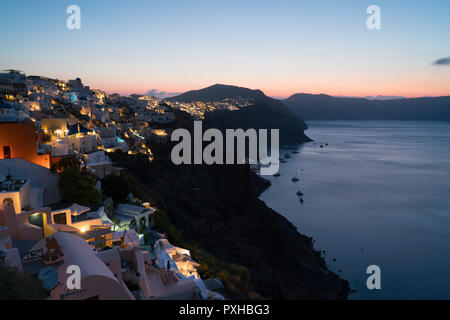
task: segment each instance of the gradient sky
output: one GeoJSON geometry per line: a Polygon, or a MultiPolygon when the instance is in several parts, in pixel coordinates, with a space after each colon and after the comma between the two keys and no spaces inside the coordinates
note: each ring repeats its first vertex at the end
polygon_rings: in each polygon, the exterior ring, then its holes
{"type": "Polygon", "coordinates": [[[151,89],[178,92],[201,88],[217,83],[232,84],[262,90],[268,95],[283,97],[299,92],[352,96],[381,95],[424,96],[450,95],[450,66],[434,66],[431,62],[450,56],[450,0],[421,1],[407,0],[335,0],[311,1],[289,0],[268,1],[264,0],[166,0],[162,1],[144,0],[52,0],[1,0],[0,19],[0,69],[18,68],[28,74],[48,76],[66,80],[79,77],[91,87],[124,94],[143,93],[151,89]],[[71,31],[66,28],[66,9],[71,3],[81,7],[82,30],[71,31]],[[367,7],[374,3],[381,7],[382,29],[377,32],[366,29],[367,7]]]}

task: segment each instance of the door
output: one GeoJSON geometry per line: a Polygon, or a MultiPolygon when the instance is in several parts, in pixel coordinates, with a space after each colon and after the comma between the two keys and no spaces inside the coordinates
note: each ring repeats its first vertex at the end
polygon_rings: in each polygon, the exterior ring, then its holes
{"type": "Polygon", "coordinates": [[[12,146],[5,146],[4,145],[3,150],[4,159],[10,159],[12,158],[11,147],[12,146]]]}

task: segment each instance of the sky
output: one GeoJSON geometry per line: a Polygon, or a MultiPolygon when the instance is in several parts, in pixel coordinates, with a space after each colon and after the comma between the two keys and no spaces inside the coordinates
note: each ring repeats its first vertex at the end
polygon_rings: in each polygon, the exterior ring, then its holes
{"type": "Polygon", "coordinates": [[[41,75],[66,80],[79,77],[92,88],[124,94],[154,92],[176,93],[205,87],[218,83],[242,86],[262,90],[268,95],[276,97],[287,97],[295,93],[322,93],[344,96],[403,96],[408,97],[450,95],[450,64],[433,62],[450,57],[450,0],[421,1],[409,0],[325,0],[319,1],[283,0],[274,1],[260,0],[158,0],[69,0],[0,0],[0,69],[19,69],[30,75],[41,75]],[[366,27],[367,9],[371,5],[378,5],[381,10],[381,30],[370,30],[366,27]],[[66,8],[71,5],[78,5],[81,10],[81,30],[68,30],[66,8]]]}

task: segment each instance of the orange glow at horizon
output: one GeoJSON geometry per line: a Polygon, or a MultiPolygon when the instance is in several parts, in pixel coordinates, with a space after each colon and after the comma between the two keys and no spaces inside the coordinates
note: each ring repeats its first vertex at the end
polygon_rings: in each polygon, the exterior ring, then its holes
{"type": "MultiPolygon", "coordinates": [[[[361,84],[360,86],[352,85],[346,86],[344,81],[340,83],[332,85],[302,85],[294,86],[291,84],[278,88],[273,88],[262,86],[236,84],[250,89],[261,89],[267,96],[281,98],[287,98],[297,93],[314,94],[324,94],[332,96],[361,97],[374,96],[399,96],[407,98],[447,96],[450,95],[450,86],[439,85],[435,83],[427,83],[424,81],[413,86],[411,84],[403,85],[399,83],[393,84],[388,89],[380,86],[376,87],[374,86],[369,89],[361,84]]],[[[155,89],[160,92],[183,93],[192,90],[199,90],[211,86],[217,82],[212,82],[208,84],[199,84],[191,86],[167,87],[159,87],[156,85],[143,85],[142,83],[138,85],[118,86],[111,85],[102,87],[100,86],[91,86],[107,92],[110,94],[116,93],[126,96],[133,94],[145,95],[149,90],[155,89]]],[[[227,85],[236,85],[232,83],[218,82],[227,85]]]]}

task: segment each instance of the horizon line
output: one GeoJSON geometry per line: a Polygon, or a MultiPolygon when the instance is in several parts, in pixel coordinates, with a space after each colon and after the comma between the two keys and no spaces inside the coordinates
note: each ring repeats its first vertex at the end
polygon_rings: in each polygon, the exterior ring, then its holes
{"type": "MultiPolygon", "coordinates": [[[[162,93],[167,93],[170,95],[160,100],[174,97],[192,91],[197,91],[211,87],[215,85],[233,86],[253,90],[258,90],[268,97],[278,100],[285,100],[297,94],[312,95],[324,95],[336,98],[351,98],[358,99],[381,100],[415,99],[418,98],[429,98],[448,97],[450,94],[426,95],[417,95],[377,94],[375,95],[371,94],[359,95],[331,94],[322,92],[318,93],[299,91],[289,94],[269,94],[260,88],[253,89],[247,86],[231,84],[215,83],[210,85],[196,89],[182,90],[170,90],[150,88],[145,92],[141,93],[131,91],[119,90],[103,89],[100,87],[95,87],[88,85],[91,89],[95,89],[103,91],[109,94],[118,94],[122,96],[140,95],[143,96],[148,95],[147,93],[152,90],[155,90],[162,93]]],[[[28,74],[20,69],[8,68],[0,71],[18,71],[22,72],[27,76],[37,76],[52,79],[67,81],[79,78],[83,81],[79,76],[75,77],[72,79],[64,80],[59,77],[56,78],[48,76],[32,74],[28,74]]]]}

